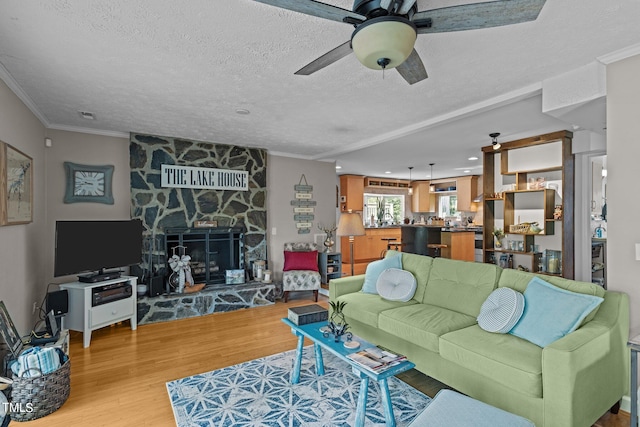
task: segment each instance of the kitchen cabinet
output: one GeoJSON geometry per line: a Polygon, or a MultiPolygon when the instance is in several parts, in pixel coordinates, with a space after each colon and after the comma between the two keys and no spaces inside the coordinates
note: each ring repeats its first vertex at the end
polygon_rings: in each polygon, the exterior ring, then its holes
{"type": "Polygon", "coordinates": [[[435,193],[430,191],[430,181],[414,181],[412,184],[413,191],[411,203],[412,208],[412,212],[436,212],[436,200],[435,193]]]}
{"type": "Polygon", "coordinates": [[[493,150],[492,146],[483,147],[484,162],[483,185],[483,222],[484,226],[483,255],[485,262],[499,263],[500,258],[512,256],[514,267],[520,266],[534,272],[541,272],[541,256],[544,249],[562,251],[562,273],[557,275],[572,279],[574,275],[574,244],[573,240],[574,194],[574,160],[571,149],[572,132],[561,131],[520,140],[503,143],[501,150],[493,150]],[[508,239],[522,244],[517,249],[512,247],[495,248],[493,233],[498,228],[503,229],[508,239]],[[537,222],[542,230],[536,233],[530,230],[520,231],[515,226],[527,222],[537,222]],[[559,180],[561,187],[561,200],[553,185],[548,184],[549,177],[559,180]],[[559,203],[562,207],[562,217],[554,218],[555,207],[559,203]],[[499,161],[499,173],[495,170],[499,161]]]}
{"type": "MultiPolygon", "coordinates": [[[[366,234],[363,236],[354,236],[354,262],[371,261],[379,259],[383,256],[388,244],[383,238],[395,238],[398,243],[401,241],[401,234],[400,227],[392,227],[384,228],[369,228],[365,230],[366,234]]],[[[342,259],[344,263],[351,263],[348,237],[341,237],[342,259]]]]}
{"type": "Polygon", "coordinates": [[[363,212],[364,186],[364,177],[357,175],[340,175],[340,211],[345,212],[350,210],[356,212],[363,212]]]}
{"type": "Polygon", "coordinates": [[[465,176],[456,178],[457,206],[457,210],[463,212],[468,212],[475,211],[476,207],[473,201],[477,195],[477,186],[478,176],[465,176]]]}

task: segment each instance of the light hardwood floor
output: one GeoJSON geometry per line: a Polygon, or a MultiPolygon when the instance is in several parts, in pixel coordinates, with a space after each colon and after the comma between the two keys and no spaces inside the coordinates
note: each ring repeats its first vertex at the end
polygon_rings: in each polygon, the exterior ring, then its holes
{"type": "MultiPolygon", "coordinates": [[[[82,333],[71,332],[71,397],[58,411],[41,419],[22,424],[29,426],[64,427],[73,426],[175,426],[174,420],[165,385],[168,381],[216,369],[295,348],[297,340],[279,319],[286,316],[288,307],[311,304],[310,294],[294,293],[288,303],[278,302],[274,305],[171,322],[139,326],[136,331],[131,331],[127,321],[93,332],[90,348],[82,348],[82,333]]],[[[401,378],[432,397],[444,385],[416,371],[411,371],[401,378]]],[[[617,416],[606,415],[595,425],[599,427],[614,427],[629,426],[629,415],[621,411],[617,416]]],[[[319,304],[327,306],[327,299],[321,296],[319,304]]]]}

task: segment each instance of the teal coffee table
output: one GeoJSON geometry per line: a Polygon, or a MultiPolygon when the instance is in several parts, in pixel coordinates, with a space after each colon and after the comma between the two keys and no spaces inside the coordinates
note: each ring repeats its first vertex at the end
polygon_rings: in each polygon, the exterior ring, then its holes
{"type": "Polygon", "coordinates": [[[350,365],[354,374],[360,378],[360,387],[358,399],[355,426],[360,427],[364,426],[369,381],[374,379],[379,385],[381,393],[381,398],[387,426],[396,426],[387,380],[390,377],[414,368],[414,364],[406,360],[384,371],[377,373],[367,369],[347,357],[347,355],[358,352],[363,349],[376,346],[354,335],[353,341],[359,341],[360,347],[353,349],[344,347],[342,340],[336,343],[332,334],[326,339],[320,329],[329,323],[325,321],[298,326],[285,317],[281,320],[291,328],[293,334],[298,337],[296,357],[291,378],[291,384],[298,384],[300,377],[304,338],[306,337],[314,343],[314,350],[317,375],[324,375],[324,365],[322,355],[322,349],[327,350],[350,365]]]}

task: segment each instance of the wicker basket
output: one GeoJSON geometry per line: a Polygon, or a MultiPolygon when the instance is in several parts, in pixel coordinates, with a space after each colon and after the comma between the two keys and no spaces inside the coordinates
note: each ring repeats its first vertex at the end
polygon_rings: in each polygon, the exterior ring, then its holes
{"type": "Polygon", "coordinates": [[[524,234],[529,233],[531,225],[530,223],[522,223],[524,224],[510,225],[509,228],[509,232],[515,234],[524,234]]]}
{"type": "Polygon", "coordinates": [[[31,421],[48,415],[60,408],[68,398],[70,391],[70,360],[67,360],[60,368],[50,373],[36,377],[28,378],[21,378],[14,375],[11,393],[11,402],[20,408],[25,408],[19,412],[11,412],[11,419],[15,421],[31,421]]]}

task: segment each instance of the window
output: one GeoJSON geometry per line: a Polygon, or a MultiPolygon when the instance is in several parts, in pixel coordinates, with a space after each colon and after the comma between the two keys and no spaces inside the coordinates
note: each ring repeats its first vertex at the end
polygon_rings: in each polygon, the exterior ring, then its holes
{"type": "Polygon", "coordinates": [[[364,220],[367,225],[387,225],[400,223],[404,217],[404,195],[367,194],[364,194],[364,220]]]}
{"type": "Polygon", "coordinates": [[[460,217],[460,212],[457,211],[457,195],[440,195],[438,198],[438,210],[437,215],[442,218],[453,217],[460,217]]]}

